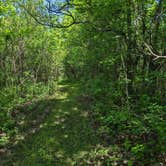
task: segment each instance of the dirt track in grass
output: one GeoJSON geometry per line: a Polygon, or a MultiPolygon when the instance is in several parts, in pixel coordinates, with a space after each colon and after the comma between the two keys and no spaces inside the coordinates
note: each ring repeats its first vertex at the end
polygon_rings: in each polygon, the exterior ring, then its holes
{"type": "MultiPolygon", "coordinates": [[[[79,165],[76,160],[84,154],[90,151],[98,144],[98,140],[88,118],[87,113],[79,108],[77,102],[76,98],[77,94],[77,85],[66,84],[64,85],[60,85],[60,89],[59,94],[52,97],[48,98],[43,102],[47,103],[45,107],[40,108],[44,110],[49,108],[48,116],[45,117],[39,125],[38,123],[38,129],[32,134],[26,137],[15,146],[11,152],[11,156],[8,161],[3,164],[8,166],[12,165],[17,166],[62,166],[79,165]]],[[[42,102],[39,102],[40,103],[42,106],[42,102]]]]}

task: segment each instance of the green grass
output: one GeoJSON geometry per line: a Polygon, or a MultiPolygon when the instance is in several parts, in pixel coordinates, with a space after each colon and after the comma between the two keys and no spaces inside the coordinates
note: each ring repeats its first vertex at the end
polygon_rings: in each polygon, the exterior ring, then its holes
{"type": "MultiPolygon", "coordinates": [[[[87,116],[87,113],[79,109],[75,98],[77,94],[77,86],[67,85],[60,85],[60,89],[66,89],[61,92],[53,98],[48,99],[44,102],[48,103],[50,111],[49,115],[44,120],[40,125],[40,130],[34,134],[29,136],[22,141],[20,141],[16,147],[12,150],[12,154],[9,160],[4,165],[11,166],[9,165],[20,166],[65,166],[76,165],[77,158],[79,158],[82,154],[87,153],[93,149],[98,142],[98,138],[95,135],[95,133],[91,125],[87,116]]],[[[43,107],[40,108],[44,109],[43,107]]]]}

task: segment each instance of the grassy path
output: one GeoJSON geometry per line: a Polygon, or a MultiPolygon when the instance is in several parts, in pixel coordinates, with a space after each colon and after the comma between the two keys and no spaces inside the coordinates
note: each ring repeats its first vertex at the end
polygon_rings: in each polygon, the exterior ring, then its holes
{"type": "Polygon", "coordinates": [[[76,86],[67,85],[63,86],[63,92],[57,97],[48,99],[50,110],[49,114],[40,125],[40,130],[35,133],[36,134],[31,135],[16,146],[12,154],[13,157],[10,160],[7,165],[22,166],[61,166],[80,165],[76,161],[78,157],[85,153],[86,153],[93,149],[98,142],[93,130],[88,120],[86,112],[79,110],[77,103],[75,99],[76,94],[77,90],[76,91],[76,86]]]}

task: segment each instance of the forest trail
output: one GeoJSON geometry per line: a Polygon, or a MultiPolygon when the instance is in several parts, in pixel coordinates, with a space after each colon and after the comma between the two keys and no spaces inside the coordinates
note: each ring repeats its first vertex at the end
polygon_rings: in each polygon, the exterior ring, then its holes
{"type": "Polygon", "coordinates": [[[88,119],[86,112],[81,111],[78,107],[76,100],[76,86],[68,85],[61,85],[61,91],[59,95],[54,98],[48,99],[50,110],[51,111],[44,121],[40,124],[41,128],[35,134],[29,135],[26,139],[22,141],[14,148],[12,152],[12,156],[6,165],[35,166],[63,166],[78,165],[75,162],[77,158],[83,154],[93,149],[98,142],[93,129],[88,119]]]}

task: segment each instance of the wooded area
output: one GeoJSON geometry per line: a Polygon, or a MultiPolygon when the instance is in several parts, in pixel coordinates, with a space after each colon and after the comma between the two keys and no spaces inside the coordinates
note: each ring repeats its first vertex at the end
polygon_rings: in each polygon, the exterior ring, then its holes
{"type": "Polygon", "coordinates": [[[65,166],[73,165],[116,166],[162,166],[166,165],[166,66],[166,0],[160,0],[37,0],[0,0],[0,7],[0,165],[5,166],[15,165],[26,166],[32,165],[65,166]]]}

